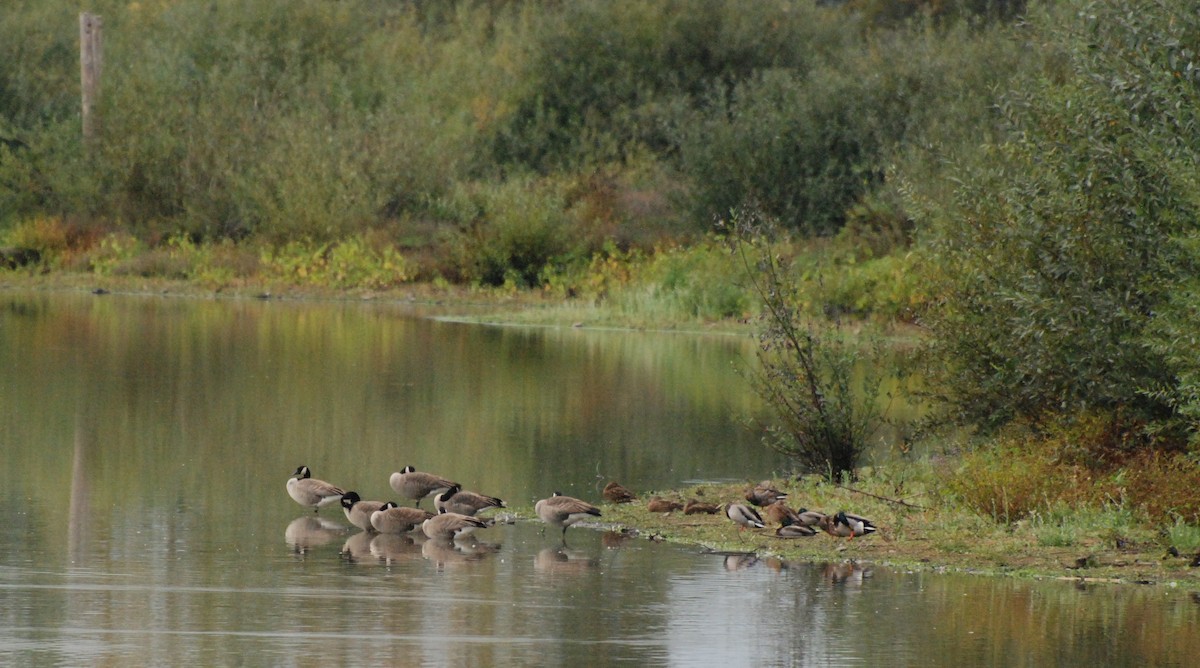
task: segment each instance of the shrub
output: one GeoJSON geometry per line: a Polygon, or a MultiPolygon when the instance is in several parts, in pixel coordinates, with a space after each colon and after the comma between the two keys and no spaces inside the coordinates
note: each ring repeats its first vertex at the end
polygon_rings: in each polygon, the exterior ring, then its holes
{"type": "Polygon", "coordinates": [[[1197,274],[1196,259],[1174,241],[1200,221],[1200,190],[1180,175],[1200,159],[1195,129],[1200,100],[1188,54],[1200,51],[1200,21],[1188,3],[1173,1],[1146,6],[1124,0],[1103,0],[1058,15],[1051,8],[1035,14],[1039,39],[1063,45],[1062,60],[1053,71],[1022,82],[1023,90],[1006,95],[1001,104],[1009,125],[1005,140],[983,146],[984,153],[952,167],[959,186],[954,198],[932,220],[931,248],[944,280],[930,288],[942,300],[924,315],[935,336],[930,373],[952,418],[991,428],[1014,419],[1040,420],[1049,416],[1093,411],[1124,415],[1128,425],[1162,429],[1174,408],[1145,389],[1176,386],[1174,371],[1165,352],[1146,345],[1150,326],[1186,278],[1197,274]]]}
{"type": "Polygon", "coordinates": [[[333,244],[313,244],[293,242],[281,247],[264,251],[260,258],[261,269],[268,278],[277,278],[294,283],[336,288],[363,288],[378,289],[396,286],[409,280],[411,276],[407,260],[391,247],[373,248],[361,237],[352,237],[333,244]]]}
{"type": "Polygon", "coordinates": [[[468,191],[467,197],[472,206],[461,208],[469,214],[474,213],[475,219],[462,221],[464,227],[456,239],[459,271],[467,279],[494,286],[510,283],[525,287],[537,285],[545,268],[570,249],[563,194],[557,184],[523,179],[515,179],[501,184],[480,186],[468,191]]]}
{"type": "Polygon", "coordinates": [[[807,472],[820,473],[833,482],[845,476],[853,477],[870,437],[882,425],[883,415],[878,403],[882,383],[881,366],[871,363],[882,354],[878,341],[850,342],[835,332],[821,332],[801,315],[796,294],[779,257],[769,241],[774,226],[757,211],[739,211],[725,224],[733,249],[763,305],[758,334],[758,369],[749,373],[754,389],[773,412],[776,422],[765,425],[767,445],[790,457],[807,472]]]}

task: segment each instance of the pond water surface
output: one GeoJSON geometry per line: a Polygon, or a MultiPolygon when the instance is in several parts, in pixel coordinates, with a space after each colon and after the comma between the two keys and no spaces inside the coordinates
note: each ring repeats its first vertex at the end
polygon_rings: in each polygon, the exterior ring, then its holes
{"type": "Polygon", "coordinates": [[[639,489],[671,487],[692,480],[756,480],[783,467],[741,423],[757,407],[734,368],[751,350],[742,338],[483,327],[432,320],[428,309],[396,304],[262,302],[0,291],[0,665],[594,665],[636,663],[652,665],[1195,665],[1200,652],[1200,600],[1169,588],[1093,587],[962,576],[900,573],[845,564],[785,564],[769,558],[712,555],[587,528],[570,529],[568,549],[534,523],[519,521],[481,531],[478,544],[458,549],[408,536],[371,536],[351,529],[337,506],[308,512],[286,496],[285,480],[302,463],[321,477],[375,499],[393,498],[386,477],[406,464],[439,473],[523,507],[556,490],[594,501],[609,478],[639,489]]]}

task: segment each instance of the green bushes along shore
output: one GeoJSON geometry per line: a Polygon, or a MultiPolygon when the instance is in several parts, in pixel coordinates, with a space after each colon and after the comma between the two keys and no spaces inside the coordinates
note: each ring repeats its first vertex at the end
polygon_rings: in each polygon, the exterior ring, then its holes
{"type": "Polygon", "coordinates": [[[76,3],[17,0],[0,17],[0,265],[16,272],[181,279],[206,287],[302,285],[341,290],[385,290],[427,285],[547,296],[638,323],[750,320],[765,304],[741,262],[727,251],[718,223],[743,210],[771,223],[770,248],[801,322],[854,321],[918,325],[933,426],[967,427],[984,439],[967,443],[956,493],[998,522],[1019,521],[1008,463],[1046,474],[1035,494],[1070,502],[1066,489],[1095,488],[1098,505],[1134,503],[1114,489],[1160,489],[1134,509],[1154,521],[1196,523],[1200,408],[1200,178],[1200,16],[1184,1],[1075,0],[1053,3],[939,0],[579,2],[476,2],[196,0],[96,1],[90,9],[103,17],[103,67],[94,138],[81,138],[76,3]]]}

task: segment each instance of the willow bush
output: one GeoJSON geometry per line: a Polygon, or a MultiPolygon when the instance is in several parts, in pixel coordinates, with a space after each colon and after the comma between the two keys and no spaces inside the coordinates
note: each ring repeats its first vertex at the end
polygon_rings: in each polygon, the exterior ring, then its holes
{"type": "Polygon", "coordinates": [[[951,168],[958,185],[954,197],[924,223],[941,280],[933,289],[941,301],[924,317],[936,336],[930,370],[948,408],[959,420],[986,426],[1094,411],[1118,415],[1127,427],[1165,443],[1180,443],[1180,433],[1160,433],[1173,419],[1175,408],[1161,396],[1178,388],[1179,371],[1167,351],[1150,346],[1155,321],[1195,306],[1170,299],[1197,273],[1196,256],[1176,241],[1194,230],[1200,217],[1200,192],[1190,175],[1200,158],[1200,138],[1195,131],[1200,106],[1196,54],[1200,49],[1200,21],[1187,3],[1165,0],[1148,6],[1123,0],[1100,0],[1035,14],[1034,38],[1062,46],[1057,58],[1003,97],[1000,107],[1007,125],[1002,141],[985,143],[978,154],[965,154],[951,168]]]}

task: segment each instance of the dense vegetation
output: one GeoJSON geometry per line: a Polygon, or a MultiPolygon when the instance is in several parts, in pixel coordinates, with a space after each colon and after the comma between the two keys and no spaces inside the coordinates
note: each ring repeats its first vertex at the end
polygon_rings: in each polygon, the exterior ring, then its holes
{"type": "MultiPolygon", "coordinates": [[[[928,332],[927,376],[942,421],[1001,434],[1002,462],[1091,489],[1091,503],[1124,503],[1127,466],[1152,467],[1172,497],[1147,510],[1157,518],[1200,519],[1196,456],[1200,443],[1199,180],[1200,17],[1184,0],[1073,0],[1057,3],[855,0],[847,2],[702,0],[655,2],[477,2],[186,0],[92,3],[104,19],[105,58],[100,135],[87,145],[80,139],[76,4],[60,0],[16,0],[0,17],[0,221],[6,262],[48,270],[177,277],[212,285],[277,281],[374,290],[416,282],[540,290],[635,315],[653,310],[670,319],[745,318],[762,304],[720,242],[714,222],[745,206],[784,232],[771,241],[797,288],[791,307],[808,318],[847,317],[918,323],[928,332]]],[[[1002,476],[991,450],[967,455],[973,477],[1002,476]]],[[[1045,504],[1079,501],[1039,488],[1045,504]]],[[[967,499],[988,487],[985,482],[958,491],[967,499]]],[[[982,494],[980,510],[996,509],[995,495],[982,494]]],[[[1024,514],[992,513],[1007,522],[1024,514]]]]}

